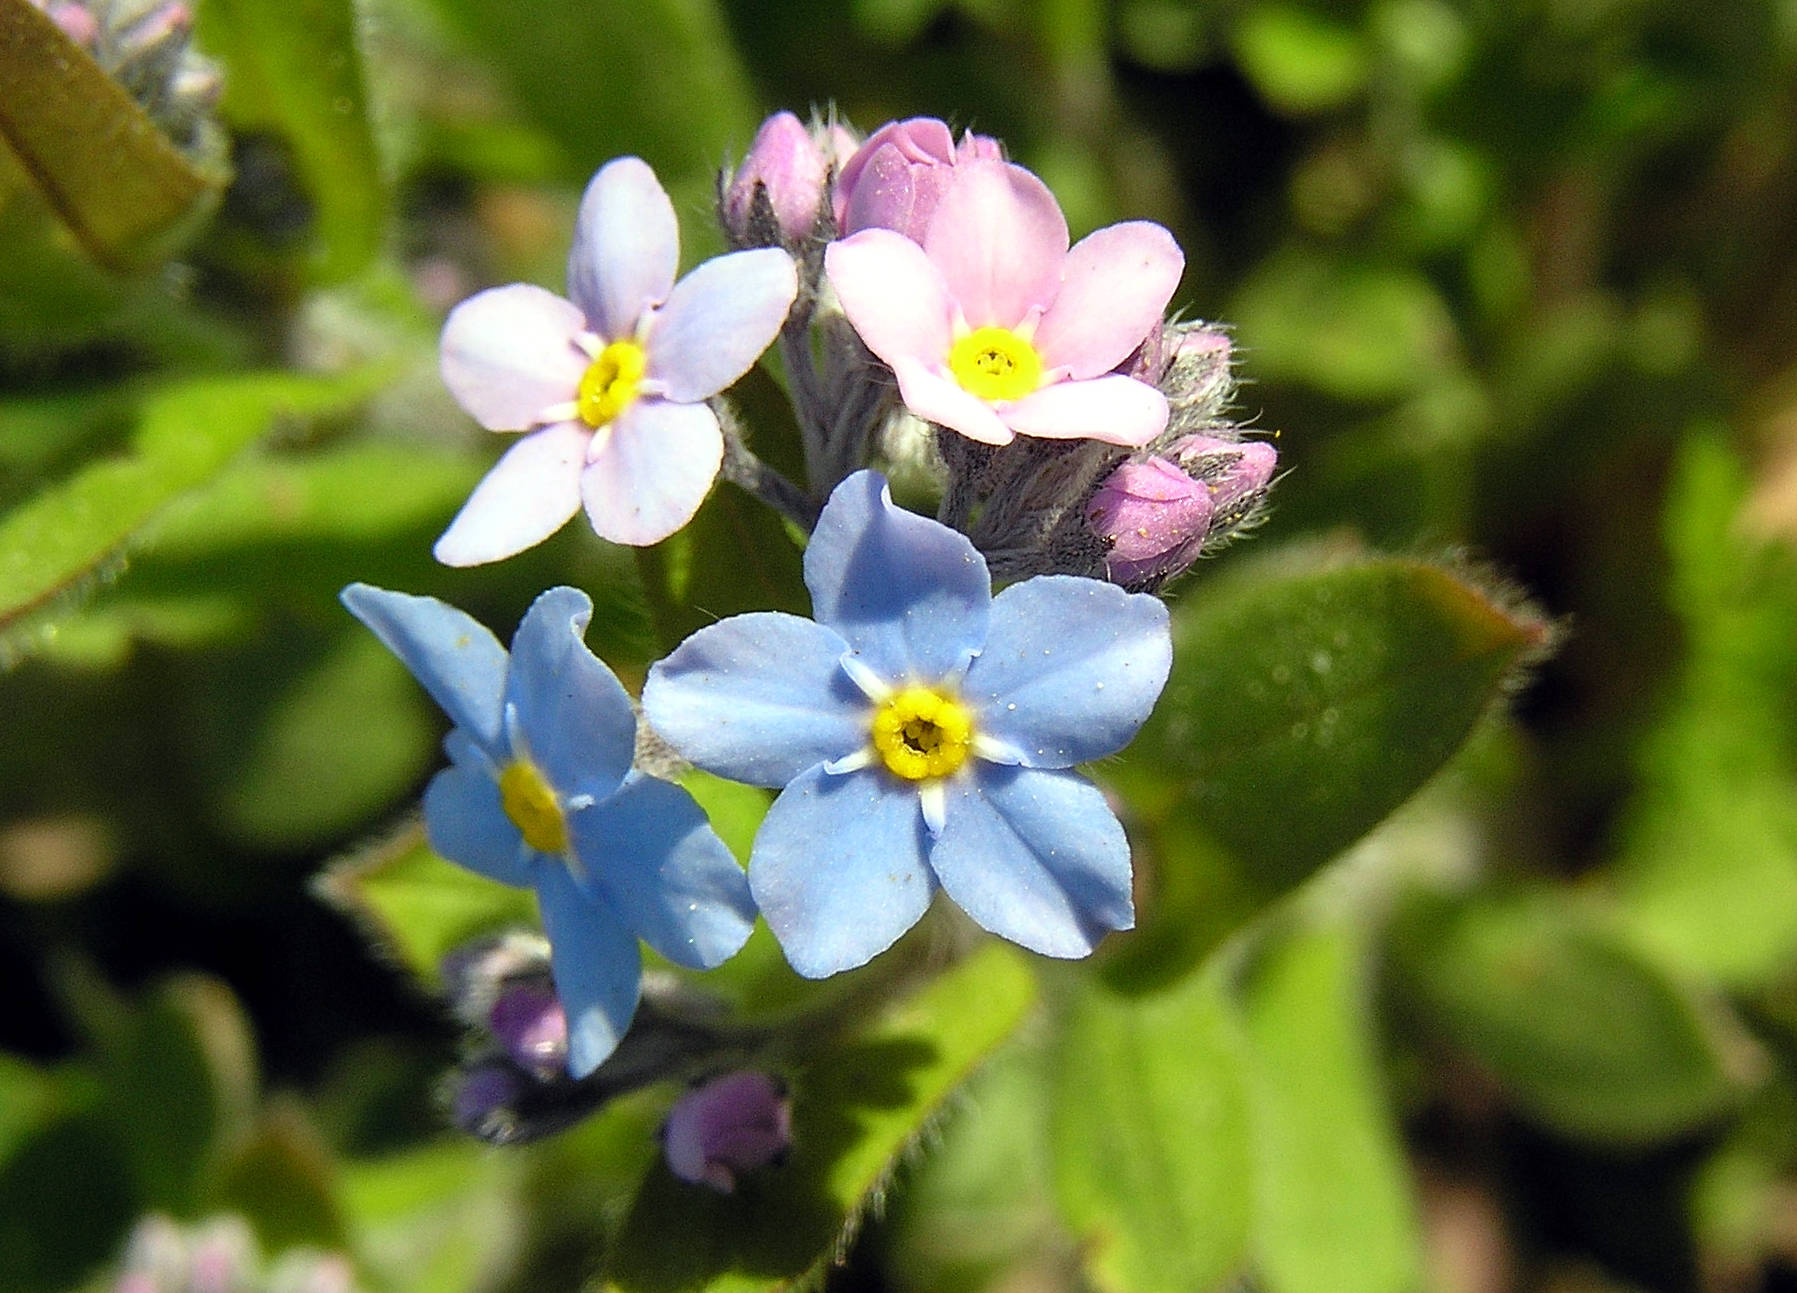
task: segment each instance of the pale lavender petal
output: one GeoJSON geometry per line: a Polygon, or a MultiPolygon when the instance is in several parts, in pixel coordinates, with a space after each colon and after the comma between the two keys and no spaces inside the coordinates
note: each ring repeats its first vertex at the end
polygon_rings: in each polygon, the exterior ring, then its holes
{"type": "Polygon", "coordinates": [[[448,316],[440,340],[440,373],[455,400],[480,424],[489,430],[518,431],[540,423],[544,409],[573,400],[590,361],[573,340],[587,325],[579,309],[568,301],[535,285],[515,284],[484,291],[460,303],[448,316]]]}
{"type": "Polygon", "coordinates": [[[480,483],[433,549],[437,560],[449,566],[468,566],[499,560],[537,544],[560,528],[578,510],[580,498],[579,482],[592,432],[583,422],[556,423],[526,436],[513,445],[480,483]]]}
{"type": "Polygon", "coordinates": [[[1017,327],[1034,311],[1046,310],[1055,299],[1069,242],[1065,220],[1051,192],[1033,174],[1015,164],[977,160],[957,167],[954,180],[938,203],[923,243],[930,259],[940,269],[949,294],[970,326],[1017,327]]]}
{"type": "Polygon", "coordinates": [[[522,887],[532,882],[532,856],[518,829],[504,813],[497,784],[486,767],[459,763],[439,772],[427,787],[423,804],[426,835],[432,849],[440,856],[501,883],[522,887]]]}
{"type": "Polygon", "coordinates": [[[715,415],[704,404],[678,404],[654,398],[638,400],[596,438],[589,452],[589,463],[580,478],[581,497],[596,533],[612,542],[640,546],[656,543],[687,525],[702,504],[722,464],[723,440],[715,415]]]}
{"type": "Polygon", "coordinates": [[[965,535],[894,505],[883,476],[865,469],[846,478],[831,494],[804,555],[805,581],[812,594],[815,619],[843,637],[878,678],[897,685],[911,680],[932,683],[959,676],[986,638],[991,580],[984,560],[965,535]]]}
{"type": "Polygon", "coordinates": [[[888,229],[870,229],[828,245],[825,254],[826,270],[847,318],[870,350],[891,366],[908,357],[936,367],[945,363],[953,338],[953,305],[942,275],[916,243],[888,229]]]}
{"type": "Polygon", "coordinates": [[[579,208],[568,268],[569,293],[596,331],[610,341],[632,336],[645,311],[666,301],[674,285],[679,251],[678,223],[671,201],[648,165],[637,157],[622,157],[605,164],[590,181],[579,208]]]}
{"type": "Polygon", "coordinates": [[[1183,271],[1184,256],[1171,234],[1159,224],[1138,221],[1114,225],[1096,231],[1075,245],[1065,260],[1060,293],[1041,321],[1033,340],[1047,368],[1066,370],[1076,379],[1093,378],[1111,371],[1126,359],[1159,323],[1183,271]]]}
{"type": "Polygon", "coordinates": [[[791,256],[777,247],[723,254],[698,266],[675,287],[664,308],[656,313],[645,344],[648,352],[647,377],[664,384],[666,398],[683,404],[704,400],[731,385],[751,367],[780,331],[797,292],[797,276],[791,256]]]}
{"type": "Polygon", "coordinates": [[[973,775],[949,783],[946,825],[930,852],[930,866],[947,894],[981,927],[1043,955],[1065,958],[1086,957],[1106,932],[1134,926],[1130,850],[1125,834],[1098,788],[1073,772],[983,765],[973,775]]]}
{"type": "Polygon", "coordinates": [[[609,1057],[630,1026],[640,993],[641,955],[635,936],[594,892],[577,882],[562,863],[546,860],[537,866],[537,891],[542,922],[551,946],[552,977],[568,1018],[570,1074],[585,1077],[609,1057]]]}
{"type": "Polygon", "coordinates": [[[513,638],[505,701],[513,708],[530,757],[547,775],[549,781],[563,798],[583,794],[602,799],[616,791],[632,764],[636,720],[627,693],[608,667],[588,649],[582,637],[592,615],[592,602],[585,592],[564,585],[544,592],[531,605],[513,638]]]}
{"type": "Polygon", "coordinates": [[[1000,416],[1015,433],[1057,439],[1088,438],[1133,448],[1149,442],[1165,428],[1169,413],[1166,397],[1158,390],[1132,378],[1115,375],[1080,381],[1070,380],[1052,384],[1004,407],[1000,416]]]}
{"type": "Polygon", "coordinates": [[[607,904],[638,936],[670,961],[694,969],[713,969],[741,949],[754,925],[755,909],[744,872],[687,790],[650,777],[632,776],[615,795],[570,817],[573,849],[586,868],[590,884],[605,897],[607,904]]]}
{"type": "Polygon", "coordinates": [[[502,752],[502,697],[509,656],[491,632],[468,614],[435,598],[395,592],[356,582],[343,589],[339,596],[345,607],[391,650],[456,724],[489,752],[502,752]]]}
{"type": "Polygon", "coordinates": [[[1166,682],[1172,658],[1167,607],[1152,595],[1127,593],[1111,583],[1069,576],[1041,576],[1012,585],[994,598],[984,650],[968,669],[962,695],[977,710],[979,730],[1018,752],[1028,766],[1062,768],[1111,755],[1126,746],[1150,713],[1166,682]]]}
{"type": "Polygon", "coordinates": [[[869,742],[870,705],[838,664],[850,647],[835,631],[813,621],[776,611],[738,615],[697,630],[651,669],[643,690],[643,711],[648,724],[682,756],[704,770],[729,779],[769,787],[782,787],[806,769],[845,756],[869,742]]]}
{"type": "Polygon", "coordinates": [[[925,830],[916,789],[875,768],[833,776],[816,767],[798,776],[775,801],[756,836],[748,873],[752,894],[795,971],[808,978],[820,978],[859,966],[890,946],[924,914],[935,886],[924,853],[925,830]]]}
{"type": "Polygon", "coordinates": [[[1015,435],[993,407],[969,392],[952,379],[914,359],[901,358],[892,365],[902,398],[908,410],[919,418],[948,427],[971,439],[994,445],[1009,444],[1015,435]]]}

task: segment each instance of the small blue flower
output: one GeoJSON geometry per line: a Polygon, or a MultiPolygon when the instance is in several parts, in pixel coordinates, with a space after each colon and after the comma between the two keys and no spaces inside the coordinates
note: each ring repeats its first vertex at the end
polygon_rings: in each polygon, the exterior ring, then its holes
{"type": "Polygon", "coordinates": [[[444,742],[452,764],[431,781],[423,801],[427,835],[437,853],[491,879],[535,890],[550,946],[553,978],[568,1017],[570,1072],[583,1077],[610,1056],[633,1017],[641,986],[640,938],[669,960],[691,968],[712,968],[740,950],[752,927],[755,910],[743,873],[689,794],[675,785],[632,772],[635,720],[625,689],[581,640],[593,610],[587,595],[570,587],[551,588],[536,600],[517,629],[511,656],[479,622],[438,600],[353,584],[342,592],[344,604],[398,656],[456,723],[444,742]]]}
{"type": "Polygon", "coordinates": [[[747,613],[701,629],[652,670],[643,696],[646,719],[677,751],[700,767],[729,779],[782,789],[753,844],[749,886],[795,970],[819,978],[863,964],[919,920],[938,885],[984,929],[1057,958],[1085,956],[1106,931],[1133,925],[1129,848],[1121,826],[1094,785],[1067,769],[1122,749],[1146,718],[1165,683],[1172,656],[1166,609],[1158,600],[1091,579],[1052,575],[1023,581],[992,598],[986,562],[962,534],[894,506],[881,476],[863,470],[841,483],[825,507],[804,559],[817,622],[779,613],[747,613]]]}

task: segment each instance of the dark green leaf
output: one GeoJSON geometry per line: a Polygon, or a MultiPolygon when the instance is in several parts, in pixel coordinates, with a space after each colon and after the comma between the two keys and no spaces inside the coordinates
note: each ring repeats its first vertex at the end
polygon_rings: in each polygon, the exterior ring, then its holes
{"type": "Polygon", "coordinates": [[[1247,1258],[1253,1194],[1243,1047],[1237,1024],[1210,977],[1194,975],[1159,994],[1123,998],[1089,983],[1075,995],[1057,1050],[1052,1126],[1056,1193],[1069,1224],[1083,1242],[1090,1273],[1100,1288],[1117,1293],[1186,1293],[1219,1287],[1247,1258]]]}
{"type": "Polygon", "coordinates": [[[1544,1123],[1568,1133],[1620,1144],[1643,1144],[1685,1131],[1730,1108],[1759,1064],[1757,1051],[1729,1021],[1720,1002],[1703,998],[1650,963],[1589,904],[1546,892],[1523,896],[1420,901],[1407,912],[1392,943],[1405,987],[1447,1038],[1494,1075],[1522,1108],[1544,1123]]]}
{"type": "Polygon", "coordinates": [[[208,1207],[236,1211],[250,1221],[267,1251],[302,1245],[341,1250],[349,1245],[346,1221],[337,1198],[336,1167],[327,1148],[297,1102],[282,1100],[271,1103],[256,1126],[237,1144],[209,1180],[208,1207]]]}

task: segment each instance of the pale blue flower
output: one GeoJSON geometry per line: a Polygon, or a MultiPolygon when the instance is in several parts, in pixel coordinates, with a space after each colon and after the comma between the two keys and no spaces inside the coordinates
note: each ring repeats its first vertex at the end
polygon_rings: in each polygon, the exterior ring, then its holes
{"type": "Polygon", "coordinates": [[[741,948],[752,927],[755,909],[742,871],[685,789],[632,771],[635,721],[629,698],[611,671],[583,645],[592,603],[580,590],[559,586],[540,595],[518,628],[510,657],[486,627],[442,601],[353,584],[342,592],[343,603],[395,653],[456,724],[444,742],[452,764],[432,780],[424,798],[425,829],[439,854],[491,879],[535,890],[551,951],[552,977],[568,1018],[569,1071],[583,1077],[610,1056],[634,1015],[642,979],[638,937],[677,965],[703,969],[718,965],[741,948]]]}
{"type": "Polygon", "coordinates": [[[748,613],[702,629],[652,669],[644,694],[645,716],[657,732],[697,766],[731,779],[782,789],[753,844],[749,887],[795,969],[816,978],[861,965],[919,920],[938,886],[983,927],[1033,950],[1061,958],[1087,955],[1106,931],[1133,925],[1129,845],[1098,788],[1068,769],[1122,749],[1146,718],[1166,681],[1171,654],[1166,608],[1157,600],[1090,579],[1051,575],[1023,581],[992,598],[986,562],[963,535],[893,505],[881,476],[864,470],[841,483],[824,509],[804,559],[817,622],[781,613],[748,613]]]}

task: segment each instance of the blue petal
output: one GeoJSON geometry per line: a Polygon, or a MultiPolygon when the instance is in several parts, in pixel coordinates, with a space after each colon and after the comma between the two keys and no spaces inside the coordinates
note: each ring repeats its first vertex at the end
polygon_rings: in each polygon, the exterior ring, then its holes
{"type": "Polygon", "coordinates": [[[651,727],[690,762],[719,776],[756,785],[781,787],[808,768],[843,756],[869,742],[870,705],[865,695],[850,682],[838,663],[849,647],[836,633],[811,621],[776,611],[739,615],[697,631],[651,669],[643,693],[644,716],[651,727]]]}
{"type": "Polygon", "coordinates": [[[635,934],[672,962],[695,969],[711,969],[739,951],[754,926],[755,908],[744,873],[692,797],[681,787],[649,777],[633,777],[613,797],[570,817],[574,851],[587,870],[588,881],[635,934]]]}
{"type": "Polygon", "coordinates": [[[356,582],[341,590],[341,602],[399,658],[457,725],[472,734],[489,752],[503,752],[501,705],[508,657],[494,635],[467,614],[432,597],[407,595],[356,582]]]}
{"type": "Polygon", "coordinates": [[[991,585],[985,561],[966,537],[947,527],[893,505],[884,478],[871,470],[851,474],[835,490],[823,510],[804,557],[805,580],[812,594],[815,618],[841,635],[879,676],[895,685],[911,681],[931,683],[958,676],[985,640],[991,585]]]}
{"type": "Polygon", "coordinates": [[[551,967],[557,993],[567,1014],[569,1033],[569,1070],[574,1077],[585,1077],[613,1053],[633,1018],[640,993],[641,957],[635,938],[603,903],[579,885],[564,866],[547,861],[538,870],[538,900],[545,931],[551,945],[551,967]]]}
{"type": "Polygon", "coordinates": [[[440,856],[502,883],[521,887],[531,883],[533,853],[524,844],[520,832],[503,811],[497,784],[488,770],[474,762],[458,762],[434,776],[424,795],[424,819],[429,844],[440,856]]]}
{"type": "Polygon", "coordinates": [[[881,768],[832,776],[815,767],[799,776],[774,802],[755,840],[749,871],[750,889],[793,968],[805,977],[820,978],[861,965],[892,944],[922,916],[936,887],[924,858],[925,830],[915,788],[900,785],[881,768]]]}
{"type": "Polygon", "coordinates": [[[1039,953],[1062,958],[1085,957],[1107,930],[1133,927],[1130,848],[1121,826],[1096,787],[1074,772],[985,765],[950,787],[946,823],[930,854],[930,863],[945,892],[983,928],[1039,953]]]}
{"type": "Polygon", "coordinates": [[[1069,576],[1041,576],[1009,587],[994,600],[986,648],[969,669],[961,694],[979,711],[979,731],[1017,752],[1025,766],[1063,768],[1115,753],[1129,742],[1150,713],[1166,681],[1172,658],[1166,606],[1154,596],[1128,593],[1106,582],[1069,576]]]}
{"type": "Polygon", "coordinates": [[[584,793],[602,799],[616,789],[631,766],[634,747],[635,720],[627,693],[606,665],[584,645],[583,635],[593,609],[586,593],[566,586],[547,590],[531,605],[514,637],[510,671],[506,679],[505,700],[514,707],[530,755],[563,797],[584,793]]]}

